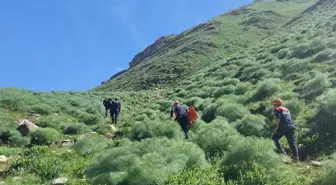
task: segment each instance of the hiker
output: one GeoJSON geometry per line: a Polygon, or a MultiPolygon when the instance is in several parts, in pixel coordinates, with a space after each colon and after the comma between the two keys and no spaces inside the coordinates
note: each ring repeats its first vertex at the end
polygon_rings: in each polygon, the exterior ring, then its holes
{"type": "Polygon", "coordinates": [[[105,118],[108,118],[108,111],[110,108],[112,101],[112,99],[110,98],[104,98],[103,103],[103,104],[105,108],[105,118]]]}
{"type": "Polygon", "coordinates": [[[170,117],[172,121],[173,120],[177,121],[180,125],[185,135],[185,139],[188,140],[189,138],[189,127],[187,113],[187,109],[180,105],[180,102],[177,100],[175,100],[171,109],[171,113],[170,117]],[[175,118],[174,116],[175,114],[175,118]]]}
{"type": "Polygon", "coordinates": [[[275,122],[276,124],[275,132],[272,137],[272,138],[279,152],[281,152],[286,155],[286,153],[282,147],[281,146],[279,140],[284,136],[285,136],[290,147],[293,155],[294,160],[297,162],[299,161],[298,150],[297,145],[296,147],[295,126],[294,122],[292,119],[290,112],[287,108],[282,106],[283,102],[280,98],[277,98],[271,102],[274,107],[275,122]]]}
{"type": "Polygon", "coordinates": [[[111,108],[110,107],[110,112],[112,120],[112,124],[117,124],[118,115],[120,114],[121,108],[121,104],[118,97],[114,99],[116,100],[114,101],[112,101],[111,108]]]}

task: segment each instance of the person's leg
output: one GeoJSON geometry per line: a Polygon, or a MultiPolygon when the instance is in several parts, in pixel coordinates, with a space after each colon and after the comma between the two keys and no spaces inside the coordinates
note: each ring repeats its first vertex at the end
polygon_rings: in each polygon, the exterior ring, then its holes
{"type": "Polygon", "coordinates": [[[274,133],[272,137],[272,139],[274,142],[279,152],[280,152],[286,155],[286,153],[282,147],[281,146],[279,140],[282,138],[283,134],[281,133],[274,133]]]}
{"type": "Polygon", "coordinates": [[[187,140],[189,139],[189,133],[188,120],[186,116],[185,116],[181,118],[180,124],[184,133],[186,141],[187,140]]]}
{"type": "Polygon", "coordinates": [[[118,116],[118,112],[115,112],[114,115],[114,123],[117,124],[118,116]]]}
{"type": "Polygon", "coordinates": [[[293,155],[293,158],[297,161],[299,161],[298,150],[296,143],[295,130],[293,129],[289,129],[285,134],[285,136],[290,147],[293,155]]]}
{"type": "Polygon", "coordinates": [[[112,123],[113,125],[114,121],[114,113],[112,112],[110,112],[112,123]]]}
{"type": "Polygon", "coordinates": [[[108,118],[108,111],[109,109],[105,107],[105,118],[108,118]]]}

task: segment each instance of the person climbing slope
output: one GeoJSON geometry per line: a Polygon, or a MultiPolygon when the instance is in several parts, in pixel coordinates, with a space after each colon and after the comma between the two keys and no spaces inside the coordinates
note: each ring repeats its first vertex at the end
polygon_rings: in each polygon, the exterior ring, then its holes
{"type": "Polygon", "coordinates": [[[114,99],[116,100],[114,101],[113,101],[111,105],[110,112],[112,120],[112,124],[117,124],[117,120],[121,110],[121,104],[118,97],[114,99]]]}
{"type": "Polygon", "coordinates": [[[105,118],[108,118],[108,111],[110,108],[112,101],[112,99],[110,98],[105,97],[103,101],[103,104],[105,108],[105,118]]]}
{"type": "Polygon", "coordinates": [[[283,153],[286,154],[284,150],[281,146],[279,140],[284,136],[285,136],[290,147],[293,155],[294,160],[297,162],[299,161],[298,150],[296,144],[295,129],[295,125],[290,113],[290,112],[287,108],[282,106],[283,102],[280,98],[277,98],[271,102],[274,107],[275,122],[276,124],[275,132],[272,137],[273,140],[278,150],[283,153]]]}
{"type": "Polygon", "coordinates": [[[187,113],[187,109],[180,105],[180,102],[177,100],[175,100],[171,109],[170,118],[172,120],[173,120],[177,121],[180,125],[185,135],[185,139],[188,140],[189,138],[189,127],[187,113]]]}

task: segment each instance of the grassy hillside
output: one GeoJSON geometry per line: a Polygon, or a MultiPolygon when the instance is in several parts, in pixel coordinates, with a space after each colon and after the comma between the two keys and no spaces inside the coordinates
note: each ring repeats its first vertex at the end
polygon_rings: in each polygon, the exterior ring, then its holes
{"type": "MultiPolygon", "coordinates": [[[[336,45],[336,0],[321,0],[288,22],[268,36],[251,45],[209,65],[177,84],[175,88],[168,90],[131,91],[110,93],[96,91],[90,92],[65,92],[37,93],[15,89],[0,89],[0,155],[11,157],[11,164],[8,171],[2,172],[0,167],[0,180],[8,184],[47,184],[57,177],[65,177],[69,179],[68,184],[107,184],[111,185],[132,184],[145,185],[149,184],[168,185],[184,184],[207,185],[248,185],[252,184],[297,185],[330,185],[336,181],[335,109],[336,105],[335,77],[336,45]],[[285,106],[289,108],[297,126],[296,134],[301,162],[292,164],[289,156],[281,156],[274,151],[275,146],[270,139],[273,129],[271,100],[275,97],[281,97],[285,102],[285,106]],[[194,105],[201,117],[191,129],[191,142],[184,141],[179,125],[169,120],[169,111],[172,99],[179,99],[185,106],[194,105]],[[119,96],[124,104],[116,137],[111,139],[108,134],[111,130],[103,116],[102,100],[104,96],[112,97],[119,96]],[[22,138],[15,129],[15,119],[28,118],[43,128],[22,138]],[[61,147],[59,141],[70,138],[76,141],[73,147],[61,147]],[[266,106],[266,111],[252,114],[259,106],[260,102],[266,106]],[[317,167],[309,162],[311,158],[322,162],[322,167],[317,167]]],[[[271,2],[260,2],[249,7],[267,11],[271,2]]],[[[292,12],[294,5],[287,8],[278,6],[284,15],[292,16],[287,11],[292,12]]],[[[282,141],[287,152],[291,153],[284,137],[282,141]]]]}
{"type": "Polygon", "coordinates": [[[138,64],[129,69],[128,71],[116,76],[103,85],[96,88],[96,90],[133,90],[146,89],[154,87],[165,87],[180,81],[184,78],[213,63],[226,58],[235,52],[243,50],[258,42],[262,38],[267,36],[290,20],[296,15],[313,4],[314,0],[291,0],[293,1],[280,2],[276,1],[272,2],[257,2],[217,17],[205,23],[201,24],[178,35],[162,38],[141,53],[138,54],[133,61],[138,64]]]}

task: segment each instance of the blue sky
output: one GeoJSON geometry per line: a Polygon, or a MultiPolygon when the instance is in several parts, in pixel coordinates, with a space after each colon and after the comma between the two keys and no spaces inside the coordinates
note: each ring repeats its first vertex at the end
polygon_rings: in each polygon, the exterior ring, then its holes
{"type": "Polygon", "coordinates": [[[128,68],[128,64],[136,54],[152,43],[158,38],[165,35],[179,33],[189,28],[230,10],[252,2],[251,0],[133,0],[9,0],[0,2],[0,87],[13,87],[40,91],[61,90],[88,90],[100,84],[100,82],[108,79],[119,70],[128,68]]]}

